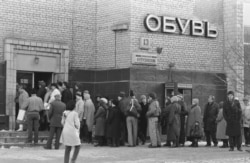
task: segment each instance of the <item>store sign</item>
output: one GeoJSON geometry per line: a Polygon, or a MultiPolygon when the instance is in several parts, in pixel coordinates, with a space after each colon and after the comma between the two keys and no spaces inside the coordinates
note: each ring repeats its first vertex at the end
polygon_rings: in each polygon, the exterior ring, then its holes
{"type": "Polygon", "coordinates": [[[148,31],[152,32],[156,32],[160,31],[163,33],[175,33],[175,34],[179,32],[181,35],[186,34],[188,29],[190,29],[190,32],[189,32],[191,36],[200,36],[210,38],[216,38],[218,34],[217,30],[216,29],[211,27],[209,22],[205,21],[192,20],[188,19],[183,19],[175,17],[159,16],[148,14],[144,21],[145,27],[148,31]],[[153,20],[156,23],[152,23],[153,20]]]}
{"type": "Polygon", "coordinates": [[[157,54],[143,53],[133,53],[132,62],[133,64],[137,64],[152,65],[157,65],[157,54]]]}

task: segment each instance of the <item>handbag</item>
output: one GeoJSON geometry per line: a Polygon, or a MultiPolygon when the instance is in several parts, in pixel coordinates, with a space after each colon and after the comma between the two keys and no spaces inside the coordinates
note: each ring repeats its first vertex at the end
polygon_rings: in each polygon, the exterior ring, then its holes
{"type": "Polygon", "coordinates": [[[202,137],[202,130],[200,125],[199,122],[195,122],[190,131],[190,135],[191,137],[200,138],[202,137]]]}
{"type": "Polygon", "coordinates": [[[24,120],[25,115],[26,111],[21,109],[20,109],[18,114],[17,121],[19,123],[23,122],[24,120]]]}
{"type": "Polygon", "coordinates": [[[129,110],[127,111],[127,115],[130,116],[136,117],[137,118],[138,117],[138,113],[135,107],[134,106],[134,102],[132,98],[131,100],[131,106],[129,110]]]}

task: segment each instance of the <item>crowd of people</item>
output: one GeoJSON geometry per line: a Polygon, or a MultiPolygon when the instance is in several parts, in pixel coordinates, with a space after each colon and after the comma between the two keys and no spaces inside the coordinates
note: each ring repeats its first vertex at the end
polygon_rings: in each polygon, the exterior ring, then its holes
{"type": "MultiPolygon", "coordinates": [[[[181,94],[170,97],[166,100],[165,106],[161,107],[156,94],[152,92],[146,95],[141,95],[140,99],[137,100],[132,89],[127,97],[125,92],[120,92],[116,99],[111,99],[104,96],[98,95],[93,103],[89,90],[82,91],[76,84],[72,92],[67,82],[59,83],[52,83],[49,87],[41,80],[38,90],[32,88],[31,96],[26,92],[22,85],[18,85],[18,98],[19,108],[26,111],[26,118],[28,134],[28,143],[32,143],[32,130],[34,127],[34,143],[38,143],[38,130],[49,130],[50,134],[45,149],[52,149],[52,139],[56,134],[55,149],[59,149],[60,142],[65,145],[65,159],[69,161],[69,155],[72,147],[76,147],[72,158],[73,162],[77,157],[81,143],[91,143],[95,146],[107,146],[116,147],[123,146],[134,147],[140,145],[144,145],[149,137],[150,141],[149,148],[156,148],[161,147],[161,134],[166,133],[166,142],[163,146],[173,147],[173,148],[185,146],[185,141],[192,141],[190,147],[199,147],[198,143],[201,138],[205,137],[207,142],[206,146],[212,146],[211,141],[216,148],[220,139],[223,143],[222,148],[229,148],[232,152],[236,146],[238,151],[242,151],[242,127],[244,127],[245,145],[250,146],[250,106],[248,98],[244,98],[244,106],[241,107],[239,100],[234,97],[234,92],[229,91],[227,95],[227,100],[218,104],[215,101],[215,97],[211,95],[208,97],[208,101],[204,108],[204,113],[202,113],[198,98],[193,98],[191,106],[187,106],[181,94]]],[[[20,123],[18,131],[22,131],[24,126],[20,123]]]]}

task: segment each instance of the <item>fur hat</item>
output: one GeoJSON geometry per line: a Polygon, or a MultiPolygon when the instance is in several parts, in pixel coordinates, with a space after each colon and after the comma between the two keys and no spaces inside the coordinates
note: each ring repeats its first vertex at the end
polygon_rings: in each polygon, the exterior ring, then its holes
{"type": "Polygon", "coordinates": [[[100,100],[106,104],[108,103],[108,100],[105,98],[101,98],[100,100]]]}

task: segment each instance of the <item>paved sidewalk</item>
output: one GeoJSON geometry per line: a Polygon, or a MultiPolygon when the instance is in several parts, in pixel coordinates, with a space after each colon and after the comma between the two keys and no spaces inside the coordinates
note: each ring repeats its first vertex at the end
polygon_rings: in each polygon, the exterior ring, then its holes
{"type": "MultiPolygon", "coordinates": [[[[245,152],[238,152],[237,150],[233,152],[229,152],[228,149],[223,149],[212,147],[207,147],[191,148],[187,147],[179,148],[165,148],[167,147],[149,149],[147,146],[131,147],[121,147],[117,148],[103,147],[94,147],[91,145],[85,145],[87,144],[81,146],[81,150],[77,162],[80,163],[146,163],[250,163],[250,153],[245,152]]],[[[22,148],[0,149],[0,163],[63,163],[64,148],[62,146],[60,150],[45,150],[41,147],[35,147],[31,148],[22,148]]],[[[249,148],[243,148],[244,150],[249,148]]]]}

